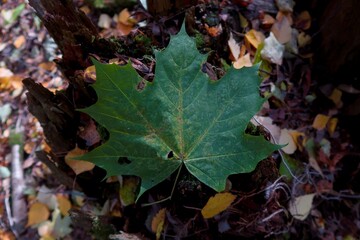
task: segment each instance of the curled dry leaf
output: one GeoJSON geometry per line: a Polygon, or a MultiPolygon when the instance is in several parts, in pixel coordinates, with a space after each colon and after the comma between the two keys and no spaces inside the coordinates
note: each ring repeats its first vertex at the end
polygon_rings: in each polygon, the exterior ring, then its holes
{"type": "Polygon", "coordinates": [[[152,220],[151,225],[151,229],[155,234],[156,232],[156,238],[157,240],[160,239],[161,233],[163,231],[165,220],[166,208],[161,208],[157,214],[156,214],[152,220]]]}
{"type": "Polygon", "coordinates": [[[230,37],[228,41],[228,45],[230,49],[232,56],[235,61],[238,60],[240,53],[240,47],[239,42],[238,44],[234,38],[232,33],[230,33],[230,37]]]}
{"type": "Polygon", "coordinates": [[[269,37],[264,40],[264,47],[261,51],[261,54],[262,58],[267,60],[273,63],[280,65],[282,64],[282,61],[284,53],[285,48],[283,44],[282,44],[277,40],[272,32],[271,31],[269,37]]]}
{"type": "Polygon", "coordinates": [[[233,63],[234,68],[237,69],[241,69],[243,67],[250,67],[252,66],[252,62],[250,58],[250,54],[248,53],[246,54],[238,59],[238,60],[233,63]]]}
{"type": "Polygon", "coordinates": [[[308,11],[302,11],[297,17],[295,21],[295,24],[296,28],[300,29],[305,30],[309,29],[311,26],[311,17],[308,11]]]}
{"type": "Polygon", "coordinates": [[[251,30],[245,34],[245,38],[246,42],[250,44],[250,45],[256,49],[257,49],[260,44],[265,40],[265,37],[263,33],[253,29],[251,30]]]}
{"type": "Polygon", "coordinates": [[[65,161],[67,165],[71,167],[74,172],[78,175],[86,171],[89,171],[93,169],[95,165],[92,163],[87,161],[81,160],[73,160],[72,158],[83,155],[84,154],[88,151],[84,150],[83,150],[77,147],[75,148],[69,152],[67,154],[65,157],[65,161]]]}
{"type": "Polygon", "coordinates": [[[210,198],[204,207],[201,211],[202,214],[205,219],[211,218],[225,210],[229,207],[234,200],[235,200],[236,196],[230,193],[219,193],[214,196],[210,198]]]}

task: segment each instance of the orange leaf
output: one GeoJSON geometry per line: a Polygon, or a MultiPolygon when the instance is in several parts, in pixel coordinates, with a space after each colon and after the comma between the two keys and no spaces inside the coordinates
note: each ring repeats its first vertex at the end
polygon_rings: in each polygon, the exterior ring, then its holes
{"type": "Polygon", "coordinates": [[[210,198],[204,207],[201,212],[202,214],[205,219],[214,217],[216,215],[227,209],[234,200],[235,200],[236,196],[230,193],[217,193],[216,195],[210,198]]]}
{"type": "Polygon", "coordinates": [[[330,117],[326,115],[320,114],[318,114],[315,118],[313,123],[312,126],[314,128],[318,130],[321,130],[325,128],[328,122],[330,117]]]}
{"type": "Polygon", "coordinates": [[[151,229],[155,234],[156,232],[156,238],[157,240],[160,239],[161,233],[163,231],[164,221],[165,223],[165,218],[166,208],[161,208],[157,214],[156,214],[152,220],[151,225],[151,229]]]}
{"type": "Polygon", "coordinates": [[[78,175],[86,171],[89,171],[93,169],[95,165],[92,163],[87,161],[81,160],[73,160],[72,158],[85,154],[88,151],[84,150],[83,150],[77,147],[74,148],[74,149],[67,153],[67,154],[65,157],[65,161],[67,164],[67,165],[71,167],[74,172],[78,175]]]}
{"type": "Polygon", "coordinates": [[[28,215],[28,221],[26,226],[33,226],[37,224],[41,223],[45,221],[49,218],[50,214],[48,207],[44,204],[40,202],[34,202],[36,203],[32,204],[29,210],[28,215]]]}
{"type": "Polygon", "coordinates": [[[123,23],[121,24],[127,25],[132,27],[133,25],[129,20],[131,16],[131,15],[128,10],[129,9],[125,8],[119,13],[118,18],[118,22],[123,23]]]}
{"type": "Polygon", "coordinates": [[[24,44],[26,41],[26,40],[25,36],[21,35],[22,36],[17,37],[14,42],[13,44],[17,49],[24,45],[24,44]]]}
{"type": "Polygon", "coordinates": [[[58,206],[60,211],[63,216],[68,216],[69,214],[68,212],[71,208],[71,204],[69,200],[66,196],[62,195],[57,195],[56,198],[57,198],[58,206]]]}
{"type": "Polygon", "coordinates": [[[43,69],[47,71],[51,71],[55,69],[56,65],[56,63],[54,62],[43,62],[38,65],[38,66],[43,69]]]}

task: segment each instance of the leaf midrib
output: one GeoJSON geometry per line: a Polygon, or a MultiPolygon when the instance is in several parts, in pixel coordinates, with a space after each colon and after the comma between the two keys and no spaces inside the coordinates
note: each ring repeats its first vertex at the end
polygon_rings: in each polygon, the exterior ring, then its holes
{"type": "Polygon", "coordinates": [[[153,128],[151,124],[145,116],[137,107],[134,103],[133,104],[124,92],[123,92],[121,88],[118,87],[112,79],[102,67],[101,68],[101,69],[104,74],[110,81],[121,93],[125,98],[138,113],[144,120],[145,121],[147,126],[149,127],[152,132],[156,134],[157,138],[161,140],[171,151],[172,149],[172,147],[170,147],[170,143],[169,145],[163,138],[162,139],[156,130],[157,129],[153,128]]]}

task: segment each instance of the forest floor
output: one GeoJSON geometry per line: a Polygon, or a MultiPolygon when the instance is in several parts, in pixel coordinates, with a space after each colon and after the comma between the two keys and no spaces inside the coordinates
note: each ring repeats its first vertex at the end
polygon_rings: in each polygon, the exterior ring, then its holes
{"type": "MultiPolygon", "coordinates": [[[[85,195],[75,187],[77,179],[89,172],[103,172],[96,167],[85,164],[74,165],[68,161],[74,188],[60,184],[55,174],[35,156],[37,150],[52,151],[44,139],[41,123],[28,111],[26,93],[22,80],[29,77],[53,92],[66,89],[69,85],[54,60],[62,57],[61,52],[30,6],[21,0],[0,2],[0,218],[0,239],[203,239],[261,239],[265,237],[272,239],[357,239],[360,235],[360,196],[359,147],[353,143],[345,115],[359,107],[352,102],[360,94],[360,90],[350,84],[323,83],[316,75],[316,43],[313,39],[318,30],[318,20],[305,5],[277,4],[271,1],[225,1],[215,4],[205,3],[188,8],[186,18],[189,34],[195,38],[200,52],[209,53],[207,74],[214,79],[220,78],[232,64],[237,68],[250,67],[262,50],[263,63],[261,68],[262,82],[260,87],[261,93],[269,99],[252,121],[268,139],[276,144],[289,144],[260,163],[253,172],[229,176],[231,196],[236,196],[229,202],[223,199],[216,200],[227,210],[217,212],[213,218],[203,218],[202,211],[205,205],[216,208],[216,204],[207,201],[217,193],[184,172],[176,187],[172,200],[148,206],[140,205],[167,196],[172,186],[173,176],[153,189],[137,204],[128,204],[126,199],[135,197],[120,191],[119,182],[131,189],[137,178],[110,178],[85,195]]],[[[148,80],[152,80],[155,62],[151,56],[153,47],[159,49],[166,47],[170,35],[177,34],[186,11],[172,12],[168,10],[155,17],[136,4],[126,9],[106,6],[96,6],[77,0],[77,5],[94,23],[103,37],[121,37],[124,42],[124,51],[112,62],[118,62],[129,57],[148,80]]],[[[90,121],[80,137],[96,142],[99,137],[94,122],[90,121]]],[[[83,71],[90,83],[95,80],[90,67],[83,71]]],[[[62,153],[67,156],[81,154],[81,150],[75,149],[69,153],[62,153]]]]}

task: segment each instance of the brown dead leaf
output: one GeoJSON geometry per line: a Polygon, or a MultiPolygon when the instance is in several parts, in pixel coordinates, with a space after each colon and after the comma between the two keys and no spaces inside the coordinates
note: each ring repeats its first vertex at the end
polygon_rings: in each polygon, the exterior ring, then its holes
{"type": "Polygon", "coordinates": [[[95,165],[92,163],[87,161],[79,160],[73,160],[72,158],[83,155],[84,154],[88,151],[84,150],[83,150],[77,147],[74,148],[74,149],[67,153],[67,154],[65,157],[65,161],[67,165],[71,167],[74,172],[78,175],[86,171],[89,171],[93,169],[95,165]]]}
{"type": "Polygon", "coordinates": [[[247,42],[256,49],[257,49],[260,44],[265,40],[265,37],[263,33],[252,29],[245,34],[245,38],[246,42],[247,42]]]}
{"type": "Polygon", "coordinates": [[[222,28],[221,24],[220,24],[216,26],[210,27],[206,24],[205,23],[205,28],[209,34],[210,36],[215,37],[219,36],[222,32],[222,28]]]}
{"type": "Polygon", "coordinates": [[[271,29],[271,31],[274,35],[277,40],[282,44],[284,44],[290,41],[292,35],[291,22],[290,22],[288,17],[279,12],[278,17],[277,15],[277,20],[273,25],[271,29]]]}
{"type": "Polygon", "coordinates": [[[214,196],[210,198],[204,207],[201,211],[202,214],[205,219],[211,218],[215,216],[228,208],[231,204],[236,198],[236,196],[230,193],[226,192],[224,193],[218,193],[214,196]]]}
{"type": "Polygon", "coordinates": [[[308,30],[311,26],[311,17],[308,11],[302,11],[297,17],[295,21],[295,25],[297,29],[308,30]]]}
{"type": "Polygon", "coordinates": [[[68,198],[65,196],[61,194],[59,194],[55,197],[57,198],[58,206],[58,207],[60,211],[63,216],[67,216],[69,215],[69,211],[71,208],[71,204],[68,198]]]}
{"type": "Polygon", "coordinates": [[[264,27],[269,27],[275,23],[275,19],[270,15],[269,14],[265,14],[261,22],[262,22],[262,25],[266,26],[264,27]]]}
{"type": "Polygon", "coordinates": [[[28,214],[28,221],[26,226],[33,226],[40,223],[45,221],[49,218],[50,214],[48,207],[44,204],[40,202],[34,202],[30,207],[28,214]]]}
{"type": "Polygon", "coordinates": [[[5,229],[0,229],[0,239],[3,240],[16,240],[16,236],[10,231],[6,231],[5,229]]]}
{"type": "Polygon", "coordinates": [[[317,114],[317,115],[314,120],[312,126],[314,128],[318,130],[321,130],[325,128],[330,118],[329,116],[322,114],[317,114]]]}
{"type": "Polygon", "coordinates": [[[38,65],[38,66],[43,69],[47,71],[51,71],[50,72],[55,69],[56,65],[56,63],[54,62],[43,62],[38,65]]]}
{"type": "Polygon", "coordinates": [[[163,230],[164,225],[165,221],[166,208],[161,208],[157,214],[156,214],[152,220],[151,225],[151,229],[155,234],[156,232],[156,238],[157,240],[160,239],[161,233],[163,230]]]}

